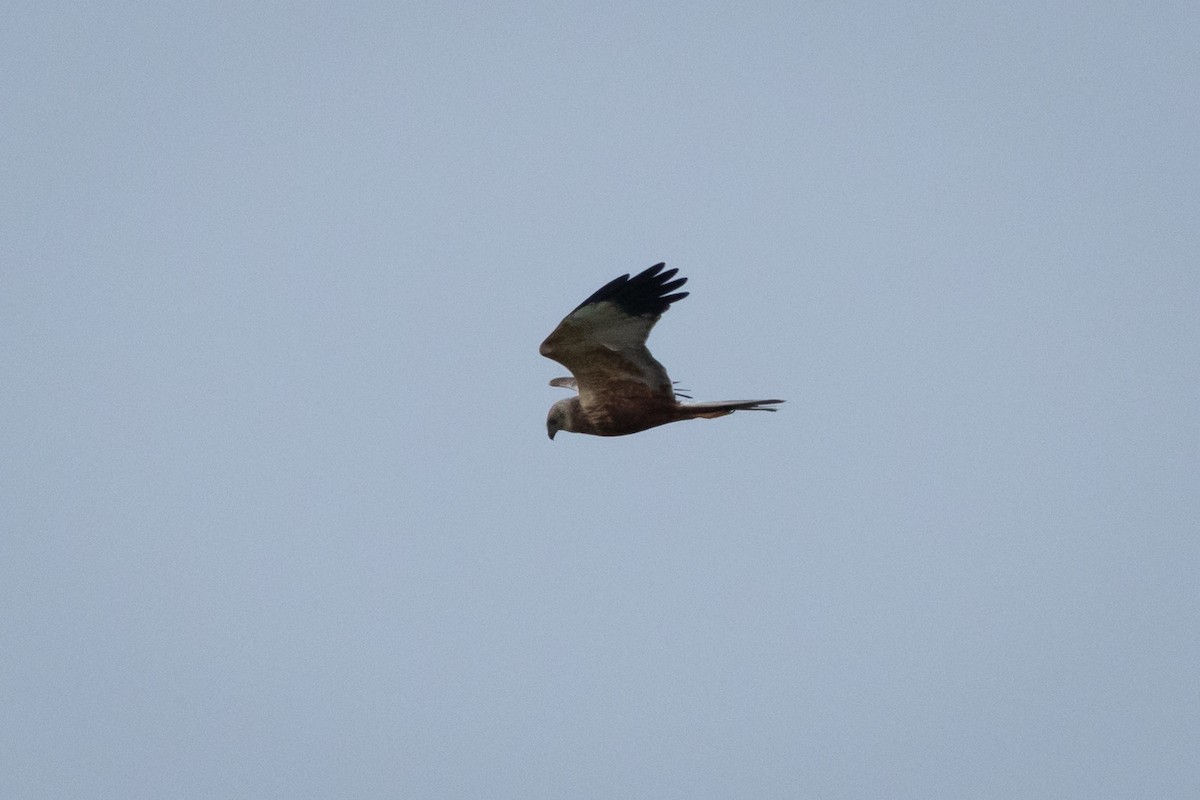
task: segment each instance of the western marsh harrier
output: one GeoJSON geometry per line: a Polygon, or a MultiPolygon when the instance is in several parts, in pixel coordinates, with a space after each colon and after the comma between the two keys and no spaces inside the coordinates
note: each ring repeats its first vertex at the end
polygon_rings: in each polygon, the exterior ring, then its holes
{"type": "Polygon", "coordinates": [[[721,417],[739,410],[776,411],[766,406],[784,402],[780,399],[694,403],[680,403],[665,368],[653,358],[645,344],[651,329],[672,303],[686,297],[688,292],[670,293],[684,285],[686,278],[672,280],[678,269],[663,270],[665,263],[659,263],[635,276],[623,275],[604,285],[565,317],[540,347],[540,353],[568,368],[574,377],[555,378],[549,385],[578,390],[578,395],[553,403],[547,419],[548,436],[552,439],[559,430],[605,436],[626,435],[680,420],[721,417]]]}

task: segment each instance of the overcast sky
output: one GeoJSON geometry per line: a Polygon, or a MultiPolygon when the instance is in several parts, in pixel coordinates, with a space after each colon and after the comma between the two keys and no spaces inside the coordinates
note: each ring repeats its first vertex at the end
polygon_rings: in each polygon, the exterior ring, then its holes
{"type": "Polygon", "coordinates": [[[546,798],[1197,798],[1200,787],[1200,8],[1191,2],[1016,3],[13,3],[0,30],[0,771],[10,798],[546,798]],[[560,318],[605,281],[663,260],[691,281],[649,340],[655,355],[696,399],[787,398],[780,411],[682,423],[615,440],[544,432],[559,368],[536,349],[560,318]]]}

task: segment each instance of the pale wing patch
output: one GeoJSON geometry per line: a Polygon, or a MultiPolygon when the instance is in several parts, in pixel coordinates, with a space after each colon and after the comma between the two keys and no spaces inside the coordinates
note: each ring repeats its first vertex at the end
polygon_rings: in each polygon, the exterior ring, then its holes
{"type": "Polygon", "coordinates": [[[581,341],[585,340],[588,345],[600,345],[612,350],[623,351],[643,347],[653,326],[658,317],[629,316],[612,302],[602,302],[592,305],[585,306],[571,313],[564,321],[577,330],[581,341]]]}

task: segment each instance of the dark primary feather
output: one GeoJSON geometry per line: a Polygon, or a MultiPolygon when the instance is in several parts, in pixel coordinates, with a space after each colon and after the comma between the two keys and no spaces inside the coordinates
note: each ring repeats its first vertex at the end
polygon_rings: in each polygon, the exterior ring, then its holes
{"type": "Polygon", "coordinates": [[[687,278],[671,279],[678,271],[677,267],[663,272],[664,262],[655,265],[631,278],[627,273],[604,285],[579,305],[576,310],[591,304],[611,301],[630,316],[658,316],[667,310],[670,304],[687,296],[688,292],[668,294],[686,283],[687,278]]]}

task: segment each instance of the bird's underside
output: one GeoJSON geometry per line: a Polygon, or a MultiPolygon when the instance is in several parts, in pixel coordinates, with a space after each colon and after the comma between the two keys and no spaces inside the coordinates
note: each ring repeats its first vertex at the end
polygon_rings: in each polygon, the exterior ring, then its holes
{"type": "Polygon", "coordinates": [[[741,410],[776,411],[768,406],[784,402],[779,399],[681,403],[666,370],[652,357],[645,343],[651,329],[672,303],[687,296],[686,292],[669,294],[686,283],[686,278],[673,279],[677,269],[663,270],[665,264],[660,263],[631,278],[626,274],[604,285],[568,315],[542,344],[539,352],[569,368],[573,376],[553,379],[550,385],[577,390],[579,395],[554,403],[546,421],[550,439],[559,430],[605,436],[627,435],[672,422],[700,418],[715,418],[741,410]]]}

